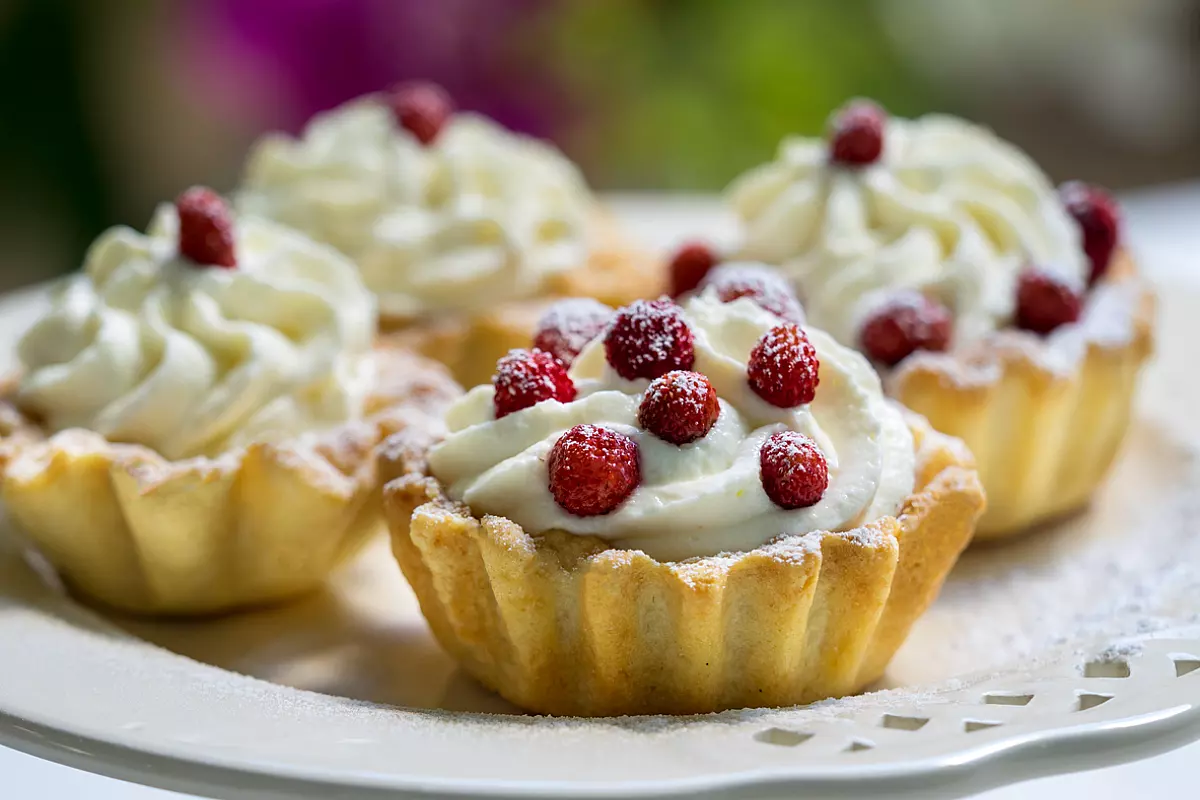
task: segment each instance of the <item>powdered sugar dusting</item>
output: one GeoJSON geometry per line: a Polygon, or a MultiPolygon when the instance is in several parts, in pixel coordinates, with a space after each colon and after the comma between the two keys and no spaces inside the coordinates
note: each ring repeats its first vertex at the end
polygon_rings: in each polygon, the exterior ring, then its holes
{"type": "MultiPolygon", "coordinates": [[[[1196,457],[1143,424],[1106,495],[1089,515],[1008,548],[971,551],[898,659],[881,691],[792,709],[757,709],[694,717],[656,717],[586,720],[523,716],[459,674],[432,640],[382,541],[339,578],[330,592],[297,605],[188,624],[122,622],[123,627],[224,671],[147,646],[57,595],[7,555],[0,559],[0,594],[13,604],[0,618],[7,643],[0,674],[9,677],[13,664],[24,660],[24,674],[63,688],[62,695],[28,695],[43,713],[74,699],[80,670],[97,679],[115,676],[136,689],[109,706],[104,690],[82,687],[94,696],[77,710],[96,709],[136,745],[153,749],[163,742],[166,717],[182,718],[195,737],[187,746],[205,748],[219,730],[219,755],[268,750],[277,761],[334,750],[340,764],[370,760],[389,776],[444,769],[466,781],[497,768],[495,754],[509,744],[527,750],[548,743],[655,748],[661,737],[697,736],[695,747],[734,746],[769,724],[797,731],[825,723],[849,732],[857,722],[876,726],[881,712],[938,714],[938,706],[956,702],[952,693],[988,682],[1008,680],[1019,687],[1027,671],[1072,653],[1116,661],[1136,657],[1143,646],[1120,638],[1183,624],[1196,618],[1195,598],[1200,592],[1200,542],[1191,523],[1200,513],[1200,468],[1196,457]],[[414,743],[427,740],[457,760],[468,745],[490,755],[454,772],[434,750],[414,758],[414,743]],[[220,721],[237,714],[253,719],[240,730],[220,721]],[[410,755],[397,767],[395,752],[410,755]]],[[[778,558],[814,557],[815,537],[798,537],[766,547],[778,558]]],[[[554,779],[556,765],[539,762],[524,778],[554,779]]],[[[739,767],[697,769],[695,759],[684,759],[686,778],[739,767]]],[[[670,780],[673,761],[667,758],[656,771],[655,779],[670,780]]],[[[15,685],[10,678],[0,689],[7,708],[15,685]]]]}
{"type": "Polygon", "coordinates": [[[781,408],[791,408],[813,402],[819,382],[819,360],[815,349],[799,325],[789,324],[776,327],[764,334],[750,354],[747,371],[748,383],[756,394],[771,405],[781,408]]]}
{"type": "Polygon", "coordinates": [[[791,285],[779,271],[763,265],[749,262],[735,262],[718,266],[711,270],[698,287],[702,290],[711,288],[723,302],[730,302],[747,296],[762,308],[775,314],[785,321],[802,324],[804,320],[804,312],[791,285]]]}
{"type": "Polygon", "coordinates": [[[949,311],[943,304],[916,291],[900,291],[867,315],[860,333],[860,347],[873,359],[891,367],[917,350],[937,352],[946,351],[951,339],[953,320],[949,311]]]}
{"type": "Polygon", "coordinates": [[[811,506],[820,500],[828,487],[828,465],[824,456],[815,442],[803,434],[793,431],[781,431],[772,434],[765,440],[760,451],[762,484],[767,494],[778,506],[789,509],[811,506]]]}
{"type": "Polygon", "coordinates": [[[628,380],[640,378],[656,378],[672,370],[687,370],[693,366],[695,358],[694,337],[678,305],[666,298],[653,301],[636,301],[619,311],[606,336],[605,345],[608,362],[619,375],[628,380]]]}
{"type": "Polygon", "coordinates": [[[965,388],[988,385],[1000,379],[1004,362],[1011,360],[1027,361],[1055,375],[1068,377],[1077,369],[1089,346],[1115,349],[1126,345],[1134,338],[1140,305],[1147,288],[1141,281],[1130,280],[1112,284],[1101,284],[1094,289],[1078,323],[1061,327],[1045,338],[1030,332],[1010,328],[999,331],[987,339],[967,348],[949,353],[919,351],[902,361],[888,378],[889,384],[900,384],[911,372],[934,371],[945,376],[957,386],[965,388]]]}
{"type": "Polygon", "coordinates": [[[638,424],[663,440],[679,445],[690,443],[707,435],[720,416],[720,408],[717,392],[708,378],[701,373],[683,370],[670,372],[651,382],[643,396],[638,409],[638,424]]]}
{"type": "MultiPolygon", "coordinates": [[[[1098,652],[1123,636],[1198,622],[1194,599],[1200,592],[1200,537],[1195,536],[1193,520],[1200,516],[1200,461],[1193,450],[1181,451],[1143,427],[1109,491],[1089,514],[1008,547],[976,549],[968,552],[932,610],[919,624],[889,674],[887,685],[897,689],[887,695],[829,701],[807,709],[804,714],[849,713],[866,703],[894,702],[897,707],[922,699],[922,692],[963,675],[996,672],[1036,662],[1063,649],[1098,652]]],[[[135,627],[138,632],[225,667],[298,686],[365,699],[395,697],[396,640],[362,632],[396,630],[423,623],[382,542],[339,578],[334,589],[341,610],[334,615],[285,608],[207,622],[146,624],[135,627]],[[289,668],[340,641],[354,642],[353,657],[339,662],[333,671],[309,676],[289,668]],[[272,630],[272,640],[288,647],[251,644],[265,630],[272,630]]],[[[448,698],[441,693],[454,667],[441,655],[421,668],[434,671],[428,696],[403,695],[406,703],[461,706],[463,697],[476,697],[471,708],[497,708],[471,687],[461,686],[448,698]]],[[[231,677],[207,676],[233,687],[249,704],[291,702],[287,696],[264,698],[270,688],[257,682],[238,683],[231,677]]],[[[776,558],[804,558],[818,549],[814,537],[794,537],[765,547],[776,558]]],[[[4,594],[28,597],[49,592],[5,573],[4,594]]],[[[65,602],[51,605],[68,626],[81,614],[65,602]]],[[[479,719],[446,712],[435,715],[442,721],[476,725],[479,719]]],[[[416,638],[406,633],[403,647],[422,652],[428,632],[416,638]]],[[[780,712],[732,712],[723,716],[731,721],[780,712]]],[[[1114,659],[1137,653],[1133,645],[1108,650],[1114,659]]],[[[124,661],[127,644],[115,645],[110,657],[124,661]]],[[[311,703],[309,696],[295,695],[297,702],[311,703]]],[[[341,714],[336,705],[324,713],[341,714]]],[[[634,727],[659,723],[629,722],[634,727]]]]}
{"type": "Polygon", "coordinates": [[[681,310],[667,301],[636,303],[621,312],[606,338],[593,341],[573,364],[570,375],[579,388],[575,403],[541,403],[507,419],[498,419],[489,409],[497,397],[490,386],[476,387],[448,411],[450,435],[430,451],[430,473],[476,512],[507,517],[532,533],[554,530],[598,537],[623,548],[642,549],[662,562],[719,552],[751,550],[781,534],[812,530],[842,530],[895,512],[913,489],[914,454],[912,434],[901,412],[884,399],[878,379],[864,358],[814,329],[808,332],[780,320],[745,297],[727,304],[707,290],[681,310]],[[582,517],[566,513],[545,485],[546,454],[569,427],[583,423],[602,424],[638,441],[643,481],[626,503],[604,515],[582,517]],[[642,325],[673,340],[682,330],[692,337],[695,370],[707,377],[718,397],[694,425],[678,410],[642,412],[660,399],[647,380],[630,380],[617,373],[613,358],[638,339],[642,325]],[[768,436],[784,428],[804,433],[817,444],[828,463],[828,489],[814,502],[781,508],[764,490],[758,449],[768,436]],[[778,332],[799,348],[765,346],[781,357],[765,370],[752,370],[776,405],[766,402],[748,379],[747,358],[764,336],[778,332]],[[815,392],[819,350],[824,389],[815,392]]]}
{"type": "Polygon", "coordinates": [[[539,320],[533,338],[534,346],[555,356],[565,364],[569,366],[586,345],[605,331],[614,314],[613,308],[591,298],[568,298],[555,303],[548,308],[539,320]]]}
{"type": "Polygon", "coordinates": [[[547,400],[569,402],[576,397],[576,389],[564,366],[550,354],[539,351],[512,350],[498,362],[496,373],[493,378],[495,415],[497,419],[514,412],[547,400]]]}
{"type": "Polygon", "coordinates": [[[1200,517],[1200,446],[1175,444],[1152,426],[1144,424],[1132,434],[1129,450],[1088,512],[1003,547],[978,547],[965,554],[944,588],[942,598],[919,624],[892,667],[892,680],[943,678],[974,671],[1002,669],[1056,649],[1095,650],[1116,638],[1200,623],[1195,597],[1200,596],[1200,536],[1195,535],[1195,520],[1200,517]]]}

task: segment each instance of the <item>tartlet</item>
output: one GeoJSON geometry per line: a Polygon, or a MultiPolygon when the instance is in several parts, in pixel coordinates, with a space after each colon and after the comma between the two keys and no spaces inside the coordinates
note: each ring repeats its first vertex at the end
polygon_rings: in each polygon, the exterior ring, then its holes
{"type": "Polygon", "coordinates": [[[1139,280],[1132,260],[1123,252],[1091,294],[1080,321],[1055,330],[1048,338],[1035,340],[1024,332],[1003,331],[984,343],[956,353],[917,353],[900,363],[887,379],[888,392],[904,405],[934,421],[939,430],[962,439],[972,451],[989,498],[989,508],[976,533],[976,541],[1006,538],[1084,507],[1117,457],[1130,423],[1140,368],[1153,352],[1155,295],[1139,280]]]}
{"type": "Polygon", "coordinates": [[[528,305],[555,296],[586,296],[617,305],[662,291],[662,264],[626,239],[592,195],[575,166],[551,146],[510,132],[483,116],[455,112],[449,96],[431,84],[405,84],[381,93],[360,98],[312,119],[299,139],[271,133],[257,144],[248,161],[238,203],[242,209],[283,222],[341,250],[358,264],[367,285],[377,295],[383,328],[402,332],[403,342],[445,362],[465,386],[487,381],[497,357],[530,337],[528,305]]]}
{"type": "Polygon", "coordinates": [[[410,426],[436,427],[444,406],[460,391],[441,366],[399,349],[374,347],[374,302],[350,263],[333,250],[273,223],[246,217],[232,221],[219,198],[206,190],[190,190],[173,206],[160,207],[147,236],[120,227],[103,234],[89,252],[83,273],[68,279],[19,346],[24,372],[8,381],[0,397],[0,497],[22,535],[46,556],[72,591],[104,605],[139,614],[200,614],[271,602],[313,589],[382,524],[376,451],[385,438],[410,426]]]}
{"type": "Polygon", "coordinates": [[[786,139],[777,158],[737,179],[728,194],[744,230],[735,257],[771,263],[796,286],[809,319],[870,356],[882,373],[889,393],[942,431],[961,438],[974,453],[990,501],[976,540],[1010,536],[1083,506],[1103,478],[1127,430],[1139,370],[1153,349],[1154,295],[1119,242],[1119,214],[1104,191],[1074,182],[1056,190],[1030,157],[982,128],[948,116],[932,115],[911,121],[887,117],[876,105],[856,101],[834,115],[828,139],[786,139]]]}
{"type": "Polygon", "coordinates": [[[447,412],[448,436],[413,430],[391,437],[380,460],[389,481],[383,493],[395,554],[438,640],[471,675],[522,708],[542,713],[585,716],[703,713],[738,707],[791,705],[857,691],[877,680],[967,543],[985,499],[965,447],[886,400],[866,360],[821,333],[783,320],[744,297],[725,304],[710,291],[680,309],[666,300],[625,308],[567,371],[542,350],[513,353],[498,365],[495,387],[477,387],[447,412]],[[679,343],[694,336],[692,356],[679,343]]]}

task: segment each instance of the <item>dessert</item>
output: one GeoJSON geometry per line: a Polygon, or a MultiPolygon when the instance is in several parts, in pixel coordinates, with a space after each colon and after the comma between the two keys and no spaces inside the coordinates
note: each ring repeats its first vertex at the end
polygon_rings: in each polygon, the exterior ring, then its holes
{"type": "Polygon", "coordinates": [[[627,305],[576,355],[569,370],[542,351],[517,351],[500,363],[494,384],[476,387],[448,409],[446,436],[412,429],[390,438],[380,462],[390,476],[384,499],[396,556],[438,640],[474,677],[523,708],[553,714],[701,713],[736,707],[789,705],[854,692],[876,680],[966,544],[985,501],[966,449],[887,399],[868,361],[823,333],[768,311],[752,293],[727,300],[711,285],[680,306],[665,298],[627,305]]]}
{"type": "Polygon", "coordinates": [[[744,230],[737,257],[770,263],[797,288],[808,321],[867,354],[884,374],[888,392],[939,430],[963,439],[974,453],[990,502],[976,539],[1011,535],[1084,505],[1115,456],[1127,428],[1138,370],[1152,350],[1153,296],[1121,243],[1115,203],[1100,189],[1075,182],[1056,189],[1028,156],[983,128],[949,116],[932,115],[913,120],[890,118],[877,105],[857,100],[835,115],[826,139],[789,138],[782,143],[777,159],[738,178],[728,194],[744,230]]]}
{"type": "Polygon", "coordinates": [[[68,278],[17,347],[23,371],[7,382],[0,405],[0,494],[12,519],[76,592],[112,607],[141,613],[202,614],[277,600],[314,588],[381,523],[374,451],[383,438],[410,425],[431,426],[458,390],[440,366],[399,350],[375,347],[375,302],[346,258],[296,232],[261,219],[232,215],[222,199],[207,189],[192,189],[158,210],[145,236],[122,226],[107,231],[89,249],[82,273],[68,278]]]}
{"type": "Polygon", "coordinates": [[[272,133],[259,142],[249,159],[239,202],[243,210],[281,221],[341,250],[356,262],[368,287],[376,294],[385,328],[404,330],[404,341],[449,364],[465,386],[487,381],[498,355],[526,343],[546,297],[587,296],[615,305],[662,290],[661,268],[627,242],[601,209],[576,168],[552,146],[512,133],[483,116],[455,112],[451,99],[435,85],[416,83],[358,99],[313,119],[298,140],[272,133]]]}

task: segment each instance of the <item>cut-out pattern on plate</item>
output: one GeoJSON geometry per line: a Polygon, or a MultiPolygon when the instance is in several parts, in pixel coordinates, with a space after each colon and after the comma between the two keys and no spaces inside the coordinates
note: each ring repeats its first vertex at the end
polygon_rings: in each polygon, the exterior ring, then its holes
{"type": "Polygon", "coordinates": [[[754,735],[756,741],[768,744],[785,747],[795,747],[813,738],[813,734],[780,728],[769,728],[754,735]]]}
{"type": "Polygon", "coordinates": [[[1077,699],[1077,711],[1086,711],[1104,704],[1113,698],[1113,695],[1090,693],[1092,692],[1079,692],[1077,699]]]}
{"type": "Polygon", "coordinates": [[[1129,677],[1131,673],[1129,663],[1123,659],[1114,659],[1103,658],[1095,660],[1090,660],[1083,665],[1083,677],[1088,678],[1116,678],[1121,679],[1129,677]]]}
{"type": "Polygon", "coordinates": [[[929,719],[925,717],[918,717],[889,714],[885,714],[881,720],[881,727],[912,732],[918,731],[928,724],[929,719]]]}
{"type": "Polygon", "coordinates": [[[965,734],[997,727],[1005,724],[999,721],[977,720],[969,720],[964,720],[963,730],[965,734]]]}
{"type": "MultiPolygon", "coordinates": [[[[810,709],[798,709],[762,712],[769,718],[797,718],[797,725],[760,728],[752,735],[755,742],[787,747],[813,743],[801,751],[811,758],[819,758],[833,746],[860,759],[891,761],[928,746],[949,753],[948,738],[1019,725],[1024,732],[1066,727],[1068,715],[1086,712],[1088,721],[1118,725],[1138,715],[1136,702],[1117,703],[1123,696],[1135,701],[1145,690],[1144,684],[1162,685],[1163,675],[1200,673],[1200,660],[1193,655],[1199,648],[1181,649],[1182,640],[1152,639],[1120,642],[1120,657],[1113,657],[1113,647],[1099,655],[1074,654],[1018,680],[999,677],[955,690],[926,705],[896,707],[871,713],[871,694],[858,698],[865,703],[852,720],[837,717],[809,719],[810,709]]],[[[1177,698],[1181,704],[1189,701],[1200,714],[1200,680],[1193,690],[1177,698]]]]}
{"type": "Polygon", "coordinates": [[[1190,655],[1172,654],[1171,658],[1174,662],[1176,677],[1182,677],[1200,669],[1200,658],[1190,655]]]}

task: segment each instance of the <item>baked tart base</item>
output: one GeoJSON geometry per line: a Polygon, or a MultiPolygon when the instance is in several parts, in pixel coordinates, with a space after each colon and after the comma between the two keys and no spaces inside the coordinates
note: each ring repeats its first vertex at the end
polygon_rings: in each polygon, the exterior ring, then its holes
{"type": "Polygon", "coordinates": [[[638,551],[612,549],[600,539],[555,532],[532,537],[507,518],[473,516],[469,509],[446,498],[440,483],[426,474],[422,455],[429,442],[405,433],[392,438],[383,451],[382,469],[396,476],[384,489],[384,504],[396,556],[438,641],[479,681],[517,705],[539,713],[588,716],[703,713],[741,707],[788,706],[856,692],[877,680],[915,621],[935,597],[945,577],[969,539],[985,500],[969,455],[959,442],[937,433],[915,415],[910,420],[918,452],[917,488],[899,513],[845,533],[819,532],[777,540],[752,551],[663,564],[638,551]]]}
{"type": "Polygon", "coordinates": [[[379,349],[379,383],[367,402],[367,417],[325,433],[276,444],[255,444],[214,457],[170,461],[144,446],[113,443],[88,430],[66,430],[49,437],[6,400],[0,408],[0,495],[19,532],[47,558],[73,592],[106,606],[139,614],[207,614],[278,601],[316,588],[332,570],[358,550],[382,522],[375,450],[389,436],[412,426],[436,427],[445,407],[459,390],[439,366],[399,350],[379,349]]]}
{"type": "Polygon", "coordinates": [[[979,524],[976,541],[1013,536],[1084,506],[1111,466],[1129,425],[1139,370],[1153,350],[1154,294],[1140,279],[1128,253],[1118,253],[1105,279],[1097,286],[1084,319],[1051,335],[1064,337],[1059,341],[1045,341],[1011,330],[988,341],[975,353],[921,354],[904,361],[888,381],[888,393],[910,409],[925,416],[935,428],[963,440],[973,453],[988,497],[988,509],[979,524]]]}

